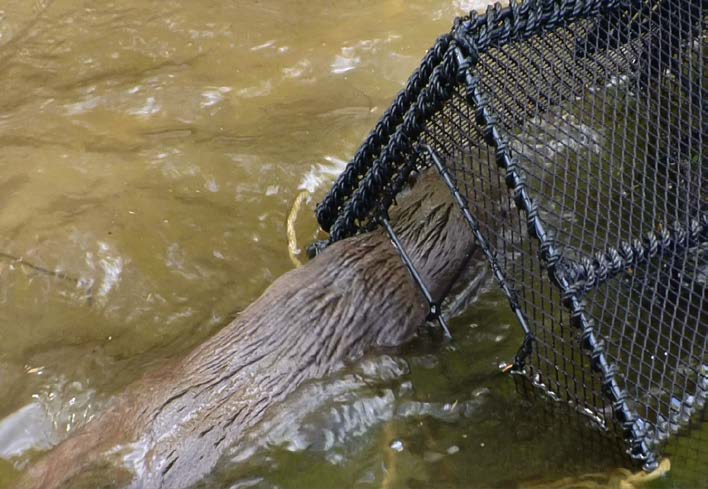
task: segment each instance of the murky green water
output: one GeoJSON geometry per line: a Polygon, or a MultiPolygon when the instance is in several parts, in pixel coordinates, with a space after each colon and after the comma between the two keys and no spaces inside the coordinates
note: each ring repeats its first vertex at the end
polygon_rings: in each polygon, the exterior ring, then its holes
{"type": "MultiPolygon", "coordinates": [[[[376,121],[431,43],[472,1],[395,0],[348,2],[277,0],[255,2],[166,0],[159,1],[5,0],[0,5],[0,419],[12,420],[1,434],[0,488],[16,477],[32,457],[26,450],[44,448],[100,410],[103,401],[164,358],[180,355],[218,329],[292,265],[287,252],[285,218],[298,192],[305,187],[316,195],[297,219],[302,243],[313,237],[312,205],[376,121]]],[[[233,452],[207,484],[242,487],[513,487],[520,481],[549,480],[617,466],[607,453],[583,449],[577,438],[562,440],[537,428],[539,421],[515,396],[513,382],[499,372],[499,364],[511,358],[521,339],[504,302],[491,293],[455,325],[455,346],[424,338],[400,351],[373,356],[337,377],[307,386],[322,395],[301,394],[233,452]]]]}

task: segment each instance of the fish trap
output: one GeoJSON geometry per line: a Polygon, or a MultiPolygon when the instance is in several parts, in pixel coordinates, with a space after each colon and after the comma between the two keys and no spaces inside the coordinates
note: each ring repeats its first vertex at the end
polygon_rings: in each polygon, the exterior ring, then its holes
{"type": "Polygon", "coordinates": [[[434,166],[449,187],[523,329],[525,339],[512,368],[552,399],[566,402],[606,431],[618,434],[631,458],[648,470],[656,468],[660,447],[668,438],[705,415],[708,380],[706,285],[708,278],[708,196],[705,191],[706,54],[704,0],[526,0],[457,19],[451,31],[438,39],[317,208],[318,222],[334,242],[386,223],[387,211],[412,171],[434,166]]]}

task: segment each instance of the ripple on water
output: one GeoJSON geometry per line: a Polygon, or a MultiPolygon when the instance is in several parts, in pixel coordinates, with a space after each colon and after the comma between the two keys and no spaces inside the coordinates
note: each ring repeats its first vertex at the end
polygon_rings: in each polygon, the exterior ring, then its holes
{"type": "Polygon", "coordinates": [[[397,34],[391,34],[384,38],[377,38],[369,40],[361,40],[351,45],[343,46],[330,65],[330,71],[334,74],[343,74],[358,68],[362,63],[362,59],[371,59],[373,53],[377,53],[383,47],[388,46],[394,41],[398,40],[401,36],[397,34]]]}
{"type": "MultiPolygon", "coordinates": [[[[414,389],[412,383],[407,378],[410,372],[409,362],[402,357],[384,354],[364,358],[353,367],[353,373],[347,373],[312,382],[302,387],[270,416],[253,430],[230,451],[229,458],[232,463],[242,463],[268,454],[269,450],[276,447],[292,452],[320,453],[329,463],[338,464],[346,462],[370,442],[370,435],[384,424],[393,420],[414,419],[428,417],[445,422],[453,421],[465,416],[471,416],[486,399],[486,391],[475,392],[469,399],[455,402],[415,400],[412,396],[414,389]]],[[[403,442],[399,440],[400,448],[403,451],[403,442]]]]}
{"type": "MultiPolygon", "coordinates": [[[[39,392],[33,395],[33,401],[27,404],[0,420],[0,458],[9,459],[16,459],[32,451],[45,450],[55,445],[70,433],[93,418],[99,407],[95,391],[76,381],[69,381],[63,377],[57,377],[48,382],[39,392]]],[[[42,368],[36,368],[27,373],[42,374],[42,368]]]]}
{"type": "Polygon", "coordinates": [[[203,99],[200,104],[201,108],[205,108],[213,106],[223,101],[225,95],[232,91],[232,87],[220,87],[203,91],[201,95],[203,99]]]}
{"type": "Polygon", "coordinates": [[[335,156],[328,155],[324,157],[328,164],[319,164],[312,166],[308,172],[304,175],[298,187],[299,190],[305,190],[311,193],[315,192],[324,185],[328,184],[342,172],[346,166],[347,162],[335,156]]]}

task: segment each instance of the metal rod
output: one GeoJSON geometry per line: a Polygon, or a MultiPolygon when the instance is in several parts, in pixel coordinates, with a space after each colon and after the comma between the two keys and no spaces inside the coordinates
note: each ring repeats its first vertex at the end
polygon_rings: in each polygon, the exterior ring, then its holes
{"type": "Polygon", "coordinates": [[[428,145],[420,146],[427,151],[440,175],[452,194],[465,219],[469,225],[477,242],[484,253],[492,269],[495,278],[501,287],[509,302],[511,308],[516,316],[525,335],[524,343],[521,348],[517,357],[517,363],[523,364],[525,358],[530,353],[533,337],[524,314],[519,305],[516,295],[507,282],[503,272],[492,252],[485,238],[480,229],[478,221],[472,216],[466,203],[452,179],[447,169],[435,151],[428,145]]]}
{"type": "Polygon", "coordinates": [[[380,220],[387,232],[394,246],[398,252],[411,275],[419,287],[429,305],[429,313],[428,320],[432,320],[437,319],[443,331],[446,338],[451,339],[452,337],[446,322],[442,314],[441,308],[440,304],[434,301],[422,278],[415,267],[412,261],[406,252],[404,247],[396,234],[387,217],[383,215],[380,220]]]}

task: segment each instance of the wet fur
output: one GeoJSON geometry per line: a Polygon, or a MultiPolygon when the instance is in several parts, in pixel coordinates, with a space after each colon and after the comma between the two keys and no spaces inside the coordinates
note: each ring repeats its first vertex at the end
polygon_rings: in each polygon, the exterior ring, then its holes
{"type": "MultiPolygon", "coordinates": [[[[179,362],[144,376],[115,400],[105,413],[55,448],[28,472],[17,488],[50,489],[61,487],[120,487],[180,489],[194,484],[212,470],[222,453],[265,415],[268,409],[309,379],[325,376],[373,347],[398,345],[410,339],[425,321],[428,307],[385,233],[379,230],[336,243],[306,265],[283,275],[231,323],[179,362]],[[132,453],[136,464],[128,470],[122,459],[132,453]]],[[[445,294],[476,248],[470,234],[447,189],[433,173],[428,171],[408,194],[400,197],[398,206],[392,210],[392,222],[435,299],[445,294]]]]}

